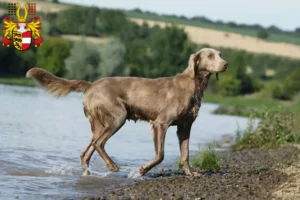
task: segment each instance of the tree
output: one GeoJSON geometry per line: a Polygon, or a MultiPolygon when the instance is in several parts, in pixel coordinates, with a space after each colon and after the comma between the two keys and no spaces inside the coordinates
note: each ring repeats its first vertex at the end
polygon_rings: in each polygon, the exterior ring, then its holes
{"type": "Polygon", "coordinates": [[[124,76],[129,75],[130,69],[126,68],[124,60],[126,50],[124,44],[118,39],[111,39],[108,43],[103,46],[98,50],[100,54],[101,62],[99,63],[98,72],[102,77],[113,76],[124,76]]]}
{"type": "Polygon", "coordinates": [[[103,45],[96,48],[91,44],[87,43],[83,37],[80,41],[75,42],[71,50],[70,56],[65,60],[67,72],[67,77],[73,79],[82,79],[90,81],[94,81],[100,78],[100,77],[117,76],[129,75],[129,69],[125,67],[124,59],[125,51],[125,47],[120,40],[116,39],[111,39],[108,43],[103,45]]]}
{"type": "Polygon", "coordinates": [[[300,78],[299,80],[300,74],[300,69],[298,66],[298,68],[294,70],[285,78],[284,83],[284,90],[288,93],[292,95],[292,96],[299,92],[300,92],[300,78]]]}
{"type": "Polygon", "coordinates": [[[191,53],[195,52],[195,46],[189,42],[187,34],[183,30],[173,26],[153,32],[152,32],[149,39],[150,41],[150,50],[152,55],[153,63],[152,63],[155,68],[153,70],[152,77],[163,76],[171,76],[175,75],[183,70],[187,65],[187,61],[191,53]]]}
{"type": "Polygon", "coordinates": [[[257,37],[261,39],[267,39],[269,36],[268,32],[264,29],[260,29],[257,33],[257,37]]]}
{"type": "Polygon", "coordinates": [[[71,79],[81,79],[91,81],[98,79],[100,75],[97,71],[98,66],[100,62],[100,57],[98,51],[94,48],[92,44],[88,44],[85,40],[83,36],[80,41],[78,41],[74,42],[72,49],[71,49],[69,57],[65,59],[66,71],[66,76],[71,79]]]}
{"type": "Polygon", "coordinates": [[[42,46],[37,49],[37,67],[43,68],[59,76],[63,76],[65,72],[65,67],[64,60],[69,56],[70,46],[69,42],[60,38],[56,37],[50,37],[44,42],[43,42],[42,46]]]}
{"type": "Polygon", "coordinates": [[[99,35],[99,28],[97,28],[96,24],[99,19],[100,10],[98,8],[92,7],[75,7],[66,10],[63,12],[59,12],[55,21],[55,25],[54,25],[58,30],[58,32],[61,32],[67,34],[79,34],[90,35],[94,36],[99,35]]]}
{"type": "Polygon", "coordinates": [[[221,77],[218,83],[216,83],[216,92],[224,96],[235,96],[239,95],[240,91],[240,83],[241,81],[237,79],[230,75],[226,75],[221,77]]]}
{"type": "Polygon", "coordinates": [[[112,10],[101,10],[100,14],[100,18],[98,22],[98,25],[103,32],[107,34],[111,34],[115,35],[119,33],[126,25],[128,22],[126,17],[124,13],[120,11],[112,10]]]}

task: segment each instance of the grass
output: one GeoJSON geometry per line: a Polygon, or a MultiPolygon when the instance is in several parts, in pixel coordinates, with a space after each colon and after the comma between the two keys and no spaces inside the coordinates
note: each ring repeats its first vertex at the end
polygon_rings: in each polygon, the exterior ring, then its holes
{"type": "Polygon", "coordinates": [[[222,106],[243,106],[259,108],[268,107],[273,107],[277,106],[282,105],[282,102],[281,101],[269,98],[259,97],[236,96],[234,97],[225,97],[221,95],[210,92],[206,92],[204,95],[203,103],[204,102],[206,102],[217,103],[222,106]]]}
{"type": "MultiPolygon", "coordinates": [[[[248,36],[256,37],[257,31],[257,30],[250,29],[244,28],[236,28],[230,27],[227,25],[208,23],[199,21],[195,21],[187,19],[182,19],[173,17],[161,16],[155,14],[145,13],[141,13],[133,11],[125,11],[125,13],[128,17],[144,19],[156,21],[161,21],[170,23],[181,24],[189,25],[193,26],[200,27],[217,30],[222,31],[235,33],[248,36]]],[[[294,36],[290,34],[270,33],[268,39],[266,40],[277,42],[283,42],[300,45],[300,37],[294,36]]]]}
{"type": "Polygon", "coordinates": [[[220,160],[219,156],[217,152],[214,148],[214,145],[211,144],[206,147],[206,148],[201,151],[200,151],[194,155],[191,160],[191,166],[194,167],[199,167],[204,170],[209,171],[214,171],[220,169],[220,160]]]}
{"type": "Polygon", "coordinates": [[[34,81],[32,79],[26,78],[13,78],[3,77],[1,78],[0,76],[0,84],[16,85],[29,86],[35,86],[34,81]]]}
{"type": "Polygon", "coordinates": [[[232,147],[237,150],[242,149],[252,148],[267,147],[275,147],[280,145],[300,143],[300,127],[299,123],[300,117],[300,109],[299,102],[295,102],[293,105],[287,106],[281,106],[276,108],[270,109],[266,109],[263,111],[258,112],[254,112],[249,120],[247,129],[243,132],[238,130],[236,134],[236,143],[232,147]],[[255,128],[254,123],[254,118],[258,118],[261,120],[257,128],[255,128]]]}

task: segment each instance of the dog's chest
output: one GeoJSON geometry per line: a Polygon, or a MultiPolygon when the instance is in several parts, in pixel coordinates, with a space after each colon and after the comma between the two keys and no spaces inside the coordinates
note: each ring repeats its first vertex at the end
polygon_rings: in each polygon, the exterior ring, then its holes
{"type": "Polygon", "coordinates": [[[192,122],[197,118],[198,114],[201,104],[201,98],[198,98],[201,96],[197,96],[197,98],[194,97],[190,98],[187,104],[185,111],[179,115],[178,119],[176,120],[176,124],[181,124],[189,122],[192,122]]]}

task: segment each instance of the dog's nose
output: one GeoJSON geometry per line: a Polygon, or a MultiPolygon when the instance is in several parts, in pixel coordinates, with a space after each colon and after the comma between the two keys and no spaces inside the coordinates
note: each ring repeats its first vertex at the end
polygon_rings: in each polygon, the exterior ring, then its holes
{"type": "Polygon", "coordinates": [[[227,68],[228,67],[228,63],[226,62],[225,61],[224,68],[227,68]]]}

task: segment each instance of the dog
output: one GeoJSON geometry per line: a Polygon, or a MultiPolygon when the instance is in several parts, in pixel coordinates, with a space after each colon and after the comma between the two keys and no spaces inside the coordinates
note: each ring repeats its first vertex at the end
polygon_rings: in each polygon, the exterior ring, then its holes
{"type": "Polygon", "coordinates": [[[165,138],[168,127],[173,126],[177,126],[177,134],[179,142],[180,154],[180,162],[183,167],[185,174],[192,176],[196,174],[192,172],[189,163],[189,142],[191,127],[197,116],[200,108],[204,90],[207,88],[208,82],[212,74],[226,71],[228,64],[222,57],[220,52],[211,48],[204,48],[190,55],[187,68],[183,72],[172,77],[167,77],[151,79],[136,77],[108,77],[100,79],[92,83],[81,80],[69,80],[57,77],[45,70],[38,68],[32,68],[26,73],[26,77],[30,77],[34,79],[44,88],[55,96],[60,97],[67,96],[71,91],[84,92],[83,98],[84,112],[90,123],[93,136],[90,143],[84,152],[81,153],[81,163],[83,170],[83,175],[89,175],[89,161],[95,149],[106,164],[110,171],[115,172],[119,171],[118,167],[106,152],[104,148],[107,141],[111,137],[125,124],[126,120],[143,120],[151,123],[155,152],[155,156],[150,162],[146,163],[139,168],[140,176],[144,175],[155,166],[162,162],[164,158],[164,148],[165,138]]]}

